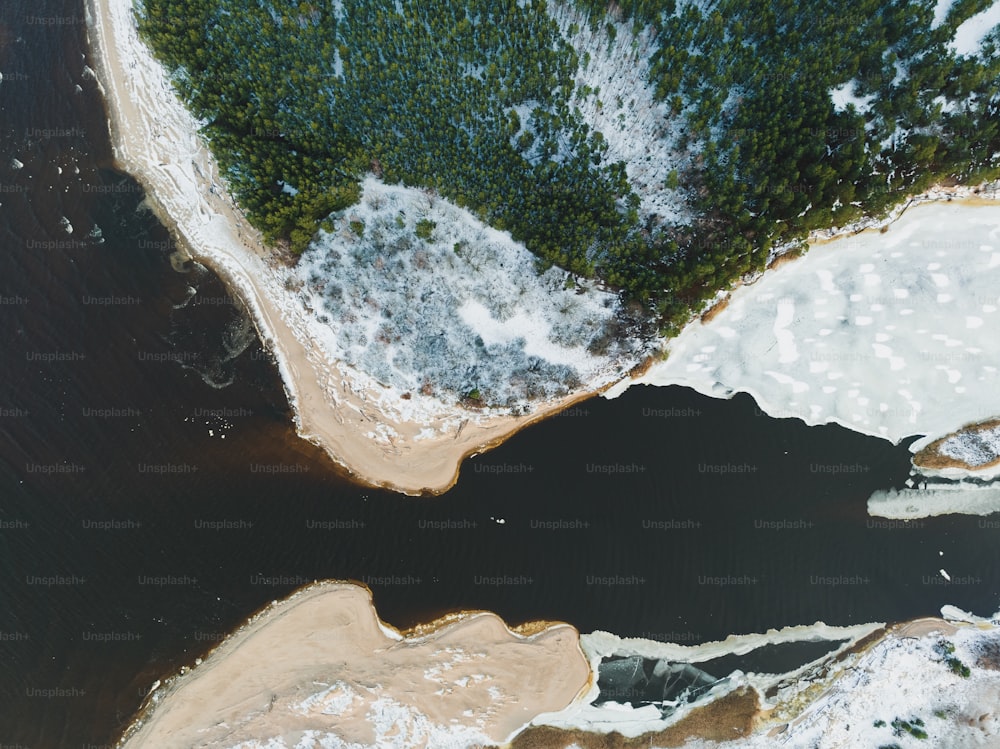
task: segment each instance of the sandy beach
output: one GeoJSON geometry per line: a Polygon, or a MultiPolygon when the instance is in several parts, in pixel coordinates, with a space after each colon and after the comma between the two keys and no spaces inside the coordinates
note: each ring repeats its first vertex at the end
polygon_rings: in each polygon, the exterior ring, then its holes
{"type": "Polygon", "coordinates": [[[512,631],[495,615],[482,612],[447,618],[404,634],[379,621],[368,589],[349,583],[318,583],[266,608],[221,644],[200,665],[160,687],[121,745],[127,749],[250,746],[239,742],[259,741],[291,746],[302,736],[367,746],[441,748],[505,742],[540,713],[562,709],[589,687],[590,669],[574,629],[566,624],[546,624],[529,636],[512,631]]]}
{"type": "Polygon", "coordinates": [[[1000,693],[998,619],[986,620],[946,605],[940,617],[925,617],[887,627],[877,624],[831,627],[819,623],[692,646],[623,639],[602,632],[581,636],[569,625],[537,621],[513,629],[487,611],[456,614],[402,632],[379,620],[368,588],[347,582],[320,582],[303,589],[259,612],[201,661],[158,685],[118,745],[119,749],[326,746],[363,746],[451,749],[506,745],[514,747],[707,746],[704,742],[733,741],[734,749],[762,749],[778,742],[789,747],[817,746],[844,749],[858,745],[852,726],[863,726],[866,740],[878,741],[893,717],[924,715],[931,736],[967,734],[970,746],[991,746],[1000,725],[995,701],[1000,693]],[[648,708],[596,707],[595,667],[603,656],[637,653],[687,662],[752,650],[763,645],[819,638],[842,643],[825,657],[784,674],[732,674],[729,687],[663,721],[651,719],[648,708]]]}
{"type": "Polygon", "coordinates": [[[323,448],[355,481],[411,494],[440,493],[454,485],[462,459],[494,447],[519,430],[596,393],[600,387],[586,388],[553,401],[537,403],[529,414],[517,416],[498,409],[471,409],[423,400],[423,409],[416,413],[412,403],[405,404],[363,373],[332,359],[320,344],[320,335],[285,289],[277,271],[279,262],[226,193],[216,161],[198,134],[198,124],[177,98],[162,68],[138,37],[129,0],[86,0],[89,42],[109,112],[109,124],[116,163],[141,183],[156,214],[181,240],[178,251],[212,268],[246,306],[260,336],[277,362],[299,435],[323,448]]]}

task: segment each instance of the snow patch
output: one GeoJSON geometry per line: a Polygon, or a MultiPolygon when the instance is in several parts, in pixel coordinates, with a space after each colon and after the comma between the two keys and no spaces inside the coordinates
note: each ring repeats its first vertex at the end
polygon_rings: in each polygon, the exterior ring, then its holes
{"type": "Polygon", "coordinates": [[[994,3],[989,8],[974,15],[959,25],[953,38],[948,44],[957,55],[973,56],[978,54],[982,43],[986,36],[1000,24],[1000,3],[994,3]]]}
{"type": "Polygon", "coordinates": [[[667,103],[656,101],[654,88],[649,81],[650,59],[659,47],[653,28],[648,25],[635,35],[631,22],[617,22],[609,18],[593,31],[584,14],[567,4],[555,4],[551,11],[563,37],[573,46],[580,58],[572,100],[580,117],[593,130],[601,133],[607,145],[602,165],[624,162],[629,182],[640,201],[639,216],[677,224],[688,224],[694,217],[680,189],[672,189],[665,186],[672,172],[682,173],[688,163],[688,155],[678,146],[682,130],[680,118],[670,118],[667,103]],[[608,23],[616,29],[613,41],[607,31],[608,23]]]}
{"type": "Polygon", "coordinates": [[[931,26],[932,29],[939,27],[945,20],[954,3],[955,0],[937,0],[934,10],[934,14],[931,26]]]}
{"type": "Polygon", "coordinates": [[[838,87],[834,88],[830,90],[830,95],[836,111],[840,112],[847,110],[849,105],[853,105],[856,111],[860,114],[864,114],[868,112],[872,103],[876,98],[874,94],[863,97],[858,96],[854,93],[856,81],[852,79],[838,87]]]}
{"type": "Polygon", "coordinates": [[[334,716],[340,716],[356,703],[361,701],[362,697],[349,685],[343,682],[337,682],[323,691],[316,693],[297,703],[291,705],[291,710],[301,715],[306,716],[316,713],[334,716]]]}

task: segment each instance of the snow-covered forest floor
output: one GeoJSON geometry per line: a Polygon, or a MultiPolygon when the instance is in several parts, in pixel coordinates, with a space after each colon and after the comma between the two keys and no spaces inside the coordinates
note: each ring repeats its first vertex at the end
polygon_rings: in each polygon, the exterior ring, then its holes
{"type": "Polygon", "coordinates": [[[286,284],[323,326],[329,355],[403,393],[433,395],[449,405],[463,398],[525,411],[536,401],[611,383],[637,362],[643,346],[623,333],[618,325],[619,297],[552,267],[540,274],[535,257],[507,234],[487,227],[463,210],[420,189],[384,185],[372,177],[364,181],[362,201],[331,221],[287,275],[286,284]]]}
{"type": "Polygon", "coordinates": [[[668,186],[672,175],[676,178],[690,166],[691,153],[680,144],[686,128],[680,116],[671,116],[668,104],[656,100],[654,87],[650,82],[649,61],[659,48],[659,42],[649,26],[634,34],[631,22],[609,21],[593,29],[583,14],[568,3],[555,3],[549,8],[563,36],[581,55],[572,101],[579,115],[592,130],[601,133],[607,145],[602,164],[623,162],[632,188],[640,200],[638,210],[642,222],[688,224],[694,217],[684,188],[668,186]],[[615,30],[613,38],[608,33],[609,27],[615,30]]]}

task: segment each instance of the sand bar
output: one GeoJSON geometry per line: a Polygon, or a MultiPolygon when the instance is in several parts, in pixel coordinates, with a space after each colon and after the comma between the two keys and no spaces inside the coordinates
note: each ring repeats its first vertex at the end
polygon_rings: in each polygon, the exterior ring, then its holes
{"type": "Polygon", "coordinates": [[[562,709],[589,687],[590,667],[581,650],[576,630],[566,624],[549,624],[526,636],[512,631],[495,615],[483,612],[454,616],[404,635],[378,620],[368,589],[351,583],[318,583],[264,610],[221,644],[198,666],[159,689],[121,744],[125,749],[187,747],[230,747],[253,741],[282,741],[291,746],[308,731],[317,740],[353,742],[366,746],[444,747],[505,742],[540,713],[562,709]]]}
{"type": "Polygon", "coordinates": [[[262,340],[276,359],[299,435],[321,447],[358,482],[411,494],[444,492],[454,484],[463,458],[490,449],[524,427],[595,394],[599,388],[586,388],[554,401],[537,403],[530,414],[515,417],[504,410],[470,409],[440,403],[438,413],[407,420],[386,406],[385,389],[363,374],[329,357],[284,288],[274,255],[227,194],[215,160],[198,133],[198,123],[177,98],[162,67],[138,37],[131,0],[86,0],[89,41],[109,111],[113,151],[117,164],[141,183],[155,212],[179,237],[187,254],[212,268],[247,306],[262,340]],[[427,438],[427,428],[435,430],[435,436],[427,438]]]}

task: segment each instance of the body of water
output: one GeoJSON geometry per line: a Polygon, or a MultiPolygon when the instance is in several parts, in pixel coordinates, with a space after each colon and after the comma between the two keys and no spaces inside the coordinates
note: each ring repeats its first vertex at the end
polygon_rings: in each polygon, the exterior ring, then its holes
{"type": "Polygon", "coordinates": [[[839,625],[933,614],[946,602],[986,613],[996,610],[1000,583],[1000,522],[952,516],[904,525],[868,518],[864,505],[872,490],[901,485],[908,473],[908,450],[835,427],[808,428],[798,421],[769,419],[746,397],[717,402],[680,388],[635,388],[616,401],[592,400],[515,436],[501,448],[465,463],[457,488],[438,498],[414,499],[346,483],[322,452],[294,436],[279,378],[243,314],[214,276],[196,266],[184,274],[170,267],[171,237],[147,209],[136,183],[112,170],[105,114],[96,83],[88,76],[82,6],[75,2],[7,0],[0,9],[0,258],[0,744],[36,748],[108,745],[126,725],[152,682],[202,654],[253,611],[316,578],[356,579],[371,585],[381,617],[402,627],[457,609],[489,608],[513,622],[542,618],[568,621],[581,629],[689,643],[817,620],[839,625]]]}

